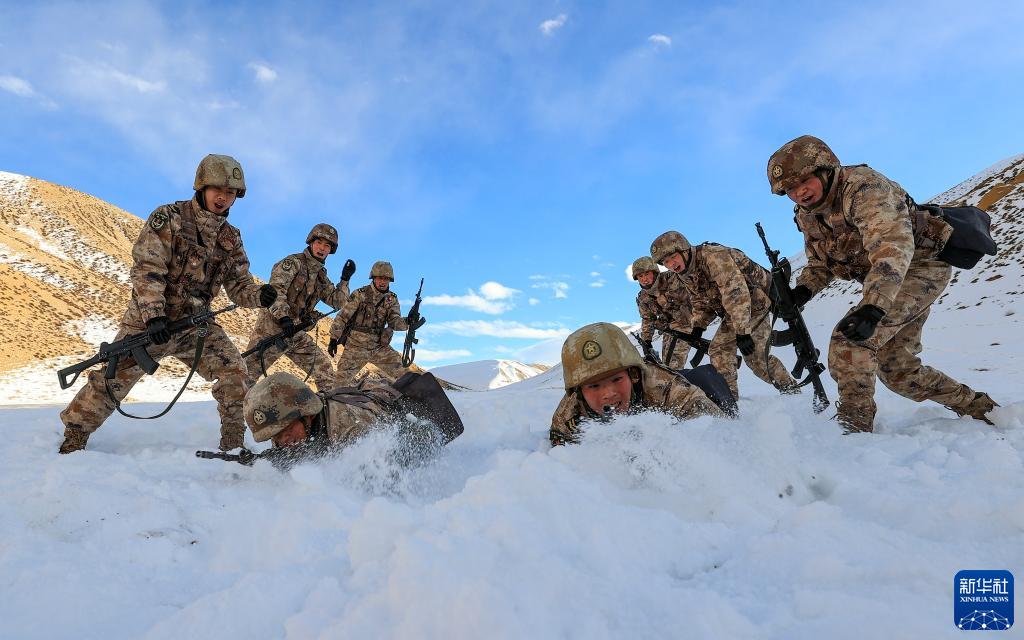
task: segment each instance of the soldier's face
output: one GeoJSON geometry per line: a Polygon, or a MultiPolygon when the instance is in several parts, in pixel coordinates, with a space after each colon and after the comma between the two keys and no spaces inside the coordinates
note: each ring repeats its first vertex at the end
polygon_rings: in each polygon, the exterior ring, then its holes
{"type": "Polygon", "coordinates": [[[319,260],[324,261],[330,253],[332,246],[329,242],[319,238],[315,238],[311,244],[310,242],[310,250],[313,256],[319,260]]]}
{"type": "Polygon", "coordinates": [[[653,284],[656,277],[656,273],[652,271],[649,271],[639,274],[638,281],[641,287],[646,288],[650,287],[653,284]]]}
{"type": "Polygon", "coordinates": [[[238,189],[229,187],[206,186],[204,192],[204,198],[207,210],[216,214],[222,214],[228,210],[236,200],[238,189]]]}
{"type": "Polygon", "coordinates": [[[373,277],[373,283],[376,289],[381,292],[385,292],[388,291],[390,282],[387,277],[373,277]]]}
{"type": "Polygon", "coordinates": [[[582,385],[581,390],[585,400],[590,408],[598,414],[619,413],[627,411],[630,407],[632,381],[627,369],[623,368],[598,379],[582,385]]]}
{"type": "Polygon", "coordinates": [[[823,185],[821,179],[816,175],[813,174],[790,189],[785,194],[800,207],[811,208],[821,201],[823,197],[823,185]]]}
{"type": "Polygon", "coordinates": [[[681,252],[676,252],[666,257],[663,261],[664,266],[676,273],[681,273],[685,271],[687,266],[687,259],[681,252]]]}
{"type": "Polygon", "coordinates": [[[287,427],[272,438],[273,444],[277,447],[287,447],[296,445],[303,441],[307,435],[306,425],[303,418],[298,418],[287,427]]]}

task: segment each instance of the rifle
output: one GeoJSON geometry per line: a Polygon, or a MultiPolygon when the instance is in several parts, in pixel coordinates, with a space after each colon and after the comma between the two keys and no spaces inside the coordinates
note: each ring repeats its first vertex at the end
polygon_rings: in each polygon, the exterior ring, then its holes
{"type": "Polygon", "coordinates": [[[196,457],[204,459],[217,459],[237,462],[245,466],[252,466],[256,460],[264,457],[264,453],[254,453],[243,448],[239,454],[229,454],[220,452],[206,451],[199,450],[195,452],[196,457]]]}
{"type": "MultiPolygon", "coordinates": [[[[66,389],[72,386],[82,372],[96,364],[106,363],[104,377],[108,380],[115,378],[117,368],[122,359],[130,356],[145,373],[153,375],[160,365],[153,360],[146,348],[153,342],[149,329],[127,336],[113,343],[101,342],[99,352],[91,358],[58,371],[58,379],[61,389],[66,389]],[[68,381],[68,376],[73,374],[72,378],[68,381]]],[[[205,332],[205,325],[217,315],[237,309],[237,304],[232,304],[215,311],[206,310],[171,323],[166,329],[173,335],[198,326],[201,332],[205,332]]]]}
{"type": "Polygon", "coordinates": [[[696,349],[695,355],[691,358],[690,363],[691,367],[697,367],[710,348],[711,340],[704,338],[697,338],[691,334],[669,328],[665,328],[660,331],[665,335],[671,336],[673,342],[670,345],[667,357],[670,362],[675,340],[682,340],[686,342],[696,349]]]}
{"type": "Polygon", "coordinates": [[[662,364],[662,361],[659,355],[655,351],[651,342],[643,340],[639,332],[635,331],[630,334],[640,346],[645,360],[653,364],[662,364]]]}
{"type": "Polygon", "coordinates": [[[408,327],[402,354],[402,367],[408,367],[413,363],[415,356],[415,350],[414,345],[418,343],[418,339],[415,336],[416,329],[421,325],[420,320],[419,308],[422,301],[421,295],[424,281],[422,277],[419,289],[416,294],[415,300],[407,318],[408,327]]]}
{"type": "Polygon", "coordinates": [[[291,329],[284,329],[277,333],[261,340],[255,345],[240,355],[244,359],[253,354],[258,352],[262,373],[266,376],[266,367],[264,361],[264,354],[270,347],[276,347],[282,352],[286,351],[287,347],[286,341],[298,333],[309,329],[314,326],[323,318],[337,312],[339,309],[335,309],[325,314],[314,310],[305,320],[293,325],[291,329]]]}
{"type": "Polygon", "coordinates": [[[786,257],[779,259],[779,251],[770,248],[760,222],[754,224],[763,244],[771,265],[772,297],[776,314],[787,323],[789,329],[779,332],[773,330],[772,345],[776,346],[793,345],[797,356],[796,363],[791,373],[798,380],[806,369],[807,377],[797,384],[797,388],[812,384],[814,391],[813,407],[816,414],[823,411],[830,405],[820,377],[826,367],[818,361],[819,351],[814,345],[799,307],[795,304],[792,291],[789,285],[791,274],[791,265],[786,257]]]}

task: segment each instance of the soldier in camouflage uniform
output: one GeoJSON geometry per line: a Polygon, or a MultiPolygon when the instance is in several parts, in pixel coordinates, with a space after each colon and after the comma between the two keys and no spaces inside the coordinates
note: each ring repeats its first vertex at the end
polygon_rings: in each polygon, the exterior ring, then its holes
{"type": "Polygon", "coordinates": [[[569,336],[562,347],[561,360],[566,393],[553,414],[549,435],[552,446],[579,442],[582,421],[600,419],[616,414],[646,410],[662,410],[685,420],[703,415],[724,415],[703,391],[672,372],[644,363],[636,349],[622,330],[611,323],[595,323],[583,327],[569,336]]]}
{"type": "MultiPolygon", "coordinates": [[[[195,356],[197,337],[195,328],[171,336],[167,327],[175,321],[203,310],[223,287],[230,299],[241,307],[268,307],[276,300],[276,291],[269,285],[260,286],[249,272],[249,262],[238,230],[226,221],[231,205],[246,192],[242,168],[234,158],[221,155],[208,155],[199,165],[194,183],[194,198],[158,207],[150,216],[133,248],[132,297],[114,340],[148,330],[154,343],[147,349],[155,361],[171,356],[190,366],[195,356]]],[[[246,390],[246,369],[238,351],[221,327],[211,322],[197,371],[204,379],[213,381],[212,393],[217,402],[221,423],[221,451],[243,446],[244,425],[241,406],[246,390]]],[[[102,369],[89,372],[87,382],[60,416],[66,428],[60,454],[84,449],[90,434],[99,428],[116,407],[110,396],[120,402],[145,373],[130,358],[120,366],[114,379],[106,382],[102,369]]]]}
{"type": "Polygon", "coordinates": [[[770,354],[771,324],[770,273],[739,250],[708,242],[693,247],[680,232],[668,231],[659,236],[651,245],[651,254],[656,262],[681,275],[685,287],[689,294],[692,311],[691,321],[694,335],[699,337],[716,317],[722,318],[720,326],[711,342],[709,356],[712,364],[727,381],[734,397],[738,398],[736,349],[740,350],[743,360],[757,377],[785,392],[796,389],[796,382],[778,359],[770,354]]]}
{"type": "Polygon", "coordinates": [[[876,376],[894,392],[916,401],[933,400],[960,414],[987,421],[986,414],[998,405],[985,393],[976,392],[936,369],[923,365],[920,358],[922,332],[931,307],[950,281],[952,266],[936,259],[953,230],[945,221],[919,208],[900,185],[865,165],[843,166],[827,144],[812,136],[801,136],[780,147],[771,157],[766,170],[773,194],[786,195],[795,202],[795,223],[804,235],[808,263],[798,277],[794,293],[801,305],[836,279],[861,281],[863,288],[862,300],[839,322],[830,339],[829,370],[839,387],[838,419],[846,432],[872,431],[877,407],[873,399],[876,376]]]}
{"type": "MultiPolygon", "coordinates": [[[[248,343],[246,350],[253,348],[259,341],[284,330],[291,330],[295,324],[303,323],[314,314],[316,304],[321,301],[336,309],[341,308],[349,296],[349,280],[355,271],[355,263],[351,260],[346,261],[339,283],[335,286],[326,275],[325,261],[328,255],[336,253],[338,246],[338,233],[334,227],[324,222],[313,227],[306,239],[307,248],[302,252],[290,255],[275,264],[272,270],[270,283],[278,292],[277,301],[268,309],[261,311],[248,343]]],[[[264,352],[262,366],[259,353],[252,354],[246,359],[249,387],[264,373],[263,364],[268,368],[284,354],[301,369],[312,374],[319,390],[329,390],[335,387],[335,371],[332,361],[305,331],[300,331],[287,340],[285,352],[274,345],[264,352]]]]}
{"type": "MultiPolygon", "coordinates": [[[[354,291],[332,323],[329,355],[335,356],[339,345],[344,347],[337,371],[338,383],[344,385],[351,384],[356,374],[366,363],[371,362],[383,370],[387,375],[397,379],[407,370],[401,365],[401,355],[389,345],[393,331],[405,331],[410,328],[407,319],[402,317],[397,295],[389,290],[390,283],[394,281],[393,269],[390,263],[378,260],[371,269],[370,276],[372,283],[354,291]]],[[[415,329],[424,323],[425,319],[421,317],[415,329]]]]}
{"type": "MultiPolygon", "coordinates": [[[[689,297],[680,277],[672,271],[660,271],[651,257],[645,256],[634,261],[632,268],[632,277],[640,286],[636,301],[641,320],[641,339],[650,347],[656,330],[671,329],[687,333],[691,331],[689,297]]],[[[682,369],[686,367],[690,347],[689,343],[676,339],[670,359],[668,352],[673,341],[672,337],[663,334],[661,353],[662,361],[672,369],[682,369]]]]}

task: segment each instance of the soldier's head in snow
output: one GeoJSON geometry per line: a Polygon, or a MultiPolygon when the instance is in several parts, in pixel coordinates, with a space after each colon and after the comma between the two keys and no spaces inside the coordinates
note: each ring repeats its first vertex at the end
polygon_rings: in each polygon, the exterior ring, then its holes
{"type": "Polygon", "coordinates": [[[676,273],[683,273],[687,271],[692,257],[692,247],[688,240],[678,231],[667,231],[656,238],[651,244],[651,255],[654,261],[666,267],[676,273]]]}
{"type": "Polygon", "coordinates": [[[243,405],[243,411],[254,438],[258,443],[270,439],[276,447],[287,447],[303,442],[308,436],[313,420],[323,410],[323,402],[313,391],[300,380],[291,374],[283,372],[277,372],[257,382],[247,393],[243,405]]]}
{"type": "Polygon", "coordinates": [[[243,198],[246,191],[243,171],[237,160],[230,156],[210,154],[201,161],[197,169],[194,184],[197,200],[204,209],[218,215],[226,215],[228,211],[237,198],[243,198]]]}
{"type": "Polygon", "coordinates": [[[641,287],[645,289],[651,287],[657,278],[658,268],[652,257],[644,256],[634,261],[632,265],[632,276],[634,280],[638,282],[641,287]]]}
{"type": "Polygon", "coordinates": [[[637,350],[619,327],[609,323],[595,323],[580,328],[568,337],[562,347],[561,360],[566,393],[577,393],[595,414],[604,415],[628,411],[634,403],[637,392],[636,388],[642,381],[642,360],[637,350]]]}
{"type": "Polygon", "coordinates": [[[375,288],[381,292],[385,292],[389,290],[389,284],[394,281],[394,274],[392,266],[389,262],[383,261],[377,261],[372,266],[370,272],[370,278],[375,288]]]}
{"type": "Polygon", "coordinates": [[[796,204],[809,210],[820,204],[836,171],[840,166],[839,159],[826,143],[813,136],[805,135],[792,140],[781,147],[770,157],[767,168],[767,173],[772,192],[778,195],[786,195],[796,204]]]}
{"type": "Polygon", "coordinates": [[[307,236],[306,242],[310,252],[315,258],[321,262],[325,261],[327,256],[335,253],[338,246],[338,232],[332,225],[325,223],[319,223],[314,226],[307,236]]]}

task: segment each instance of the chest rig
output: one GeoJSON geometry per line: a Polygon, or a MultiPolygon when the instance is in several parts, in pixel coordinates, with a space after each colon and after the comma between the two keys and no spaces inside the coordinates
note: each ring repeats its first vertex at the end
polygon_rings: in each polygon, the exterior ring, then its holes
{"type": "Polygon", "coordinates": [[[295,260],[300,265],[288,288],[286,296],[290,309],[298,315],[308,314],[315,306],[319,300],[318,291],[320,287],[320,280],[324,270],[323,265],[318,263],[312,270],[306,255],[299,253],[295,260]]]}
{"type": "Polygon", "coordinates": [[[180,228],[175,236],[172,260],[168,273],[167,285],[171,298],[180,309],[195,299],[208,303],[217,294],[229,267],[230,253],[234,250],[237,241],[228,225],[222,225],[212,246],[207,246],[200,232],[191,202],[177,202],[174,207],[180,218],[180,228]]]}

